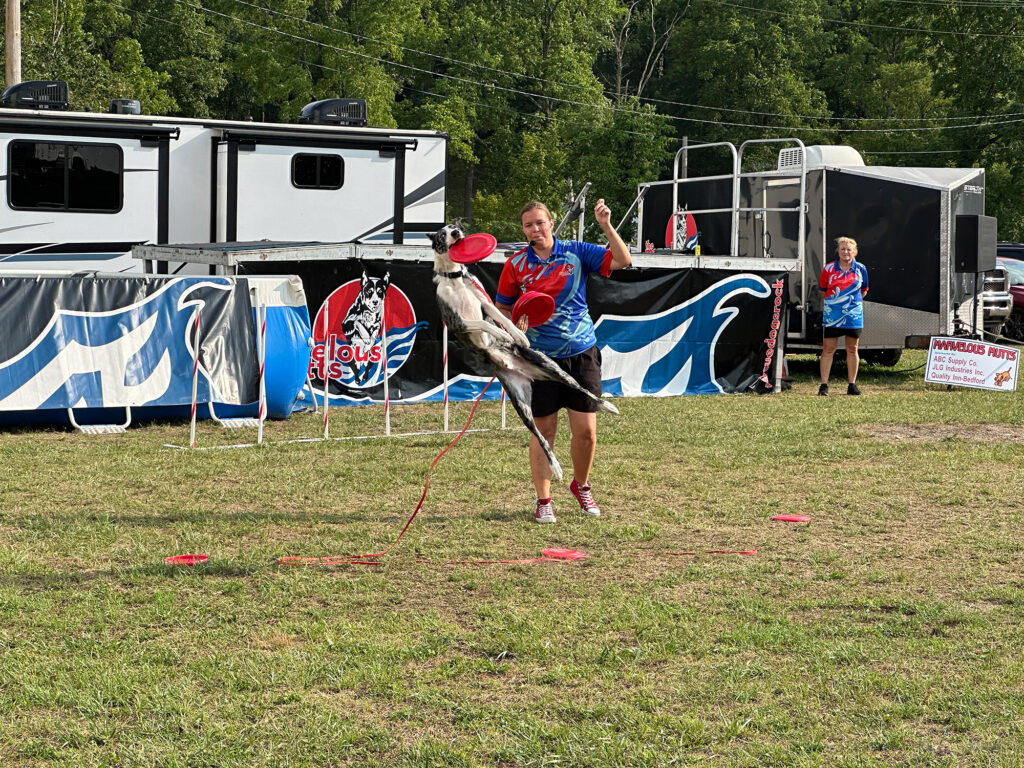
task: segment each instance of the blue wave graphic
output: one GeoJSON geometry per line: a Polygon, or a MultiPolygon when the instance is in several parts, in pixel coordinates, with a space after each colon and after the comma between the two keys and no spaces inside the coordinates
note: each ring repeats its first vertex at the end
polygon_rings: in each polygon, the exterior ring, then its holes
{"type": "Polygon", "coordinates": [[[718,381],[714,368],[715,348],[722,331],[739,312],[738,308],[725,306],[730,299],[742,293],[765,299],[772,292],[764,278],[748,273],[741,273],[720,281],[686,302],[656,315],[638,316],[603,315],[596,324],[596,335],[602,355],[603,390],[606,394],[620,396],[660,396],[719,393],[726,390],[718,381]]]}
{"type": "MultiPolygon", "coordinates": [[[[234,287],[227,278],[196,277],[173,279],[136,303],[118,310],[89,312],[58,309],[45,329],[25,350],[0,364],[0,410],[33,410],[43,408],[114,407],[156,405],[178,405],[190,403],[193,365],[192,332],[195,315],[207,302],[194,294],[202,288],[229,291],[234,287]]],[[[209,383],[209,374],[201,365],[197,397],[201,402],[216,399],[209,383]]]]}

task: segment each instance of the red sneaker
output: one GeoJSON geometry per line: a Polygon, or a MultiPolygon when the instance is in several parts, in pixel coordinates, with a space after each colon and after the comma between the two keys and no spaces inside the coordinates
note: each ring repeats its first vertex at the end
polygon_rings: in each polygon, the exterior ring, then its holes
{"type": "Polygon", "coordinates": [[[574,478],[569,488],[579,503],[582,513],[594,517],[599,517],[601,512],[592,495],[591,490],[592,486],[588,483],[580,486],[574,478]]]}
{"type": "Polygon", "coordinates": [[[540,524],[551,524],[557,522],[553,510],[553,503],[551,497],[545,500],[537,499],[534,522],[540,524]]]}

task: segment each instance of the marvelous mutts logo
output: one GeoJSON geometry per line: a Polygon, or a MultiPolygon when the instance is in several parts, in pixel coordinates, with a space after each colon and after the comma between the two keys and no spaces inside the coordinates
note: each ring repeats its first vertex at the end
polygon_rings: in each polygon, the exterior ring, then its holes
{"type": "Polygon", "coordinates": [[[427,326],[426,322],[417,322],[413,306],[404,292],[390,282],[390,272],[381,277],[369,277],[364,273],[361,278],[347,282],[330,294],[318,311],[313,326],[314,346],[311,357],[309,372],[311,378],[322,382],[329,379],[351,389],[368,389],[382,384],[385,376],[384,360],[387,360],[387,375],[393,375],[409,358],[417,331],[427,326]]]}
{"type": "Polygon", "coordinates": [[[762,374],[758,380],[768,387],[774,386],[767,375],[772,363],[777,346],[777,339],[781,326],[781,308],[784,285],[784,280],[780,279],[771,285],[774,292],[774,302],[772,320],[769,334],[765,340],[767,349],[762,374]]]}

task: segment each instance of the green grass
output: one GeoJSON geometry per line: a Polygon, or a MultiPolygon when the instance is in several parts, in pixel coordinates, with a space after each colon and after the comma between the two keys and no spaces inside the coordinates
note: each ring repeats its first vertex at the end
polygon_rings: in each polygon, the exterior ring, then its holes
{"type": "MultiPolygon", "coordinates": [[[[863,397],[817,398],[814,358],[793,360],[794,389],[778,395],[622,400],[620,417],[602,414],[594,490],[605,514],[597,521],[575,514],[567,487],[555,488],[557,526],[534,526],[523,429],[469,433],[436,465],[422,511],[382,566],[278,566],[276,557],[371,553],[390,546],[421,496],[426,469],[452,435],[285,444],[323,431],[321,414],[267,424],[264,447],[190,452],[163,447],[188,443],[188,424],[147,424],[119,436],[89,437],[58,430],[0,430],[0,758],[16,766],[766,766],[1024,766],[1024,395],[925,386],[922,372],[862,367],[863,397]],[[521,565],[445,565],[438,561],[533,558],[548,546],[584,550],[586,561],[521,565]],[[207,566],[167,567],[164,556],[206,552],[207,566]],[[771,522],[777,513],[810,514],[809,526],[771,522]],[[708,554],[711,549],[757,549],[756,556],[708,554]]],[[[381,433],[380,408],[332,409],[331,436],[381,433]]],[[[394,407],[394,432],[439,428],[439,406],[394,407]]],[[[198,446],[226,445],[253,437],[200,424],[198,446]]],[[[498,405],[485,403],[472,426],[498,427],[498,405]]],[[[924,353],[908,353],[897,369],[921,364],[924,353]]],[[[451,423],[461,429],[470,408],[459,405],[451,423]]],[[[565,439],[555,450],[569,464],[565,439]]]]}

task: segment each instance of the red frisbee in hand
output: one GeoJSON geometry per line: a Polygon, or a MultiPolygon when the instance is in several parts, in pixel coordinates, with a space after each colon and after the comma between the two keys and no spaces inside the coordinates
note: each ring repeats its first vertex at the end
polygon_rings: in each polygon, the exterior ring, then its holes
{"type": "Polygon", "coordinates": [[[476,233],[464,237],[451,245],[449,249],[449,257],[453,262],[464,264],[474,263],[482,260],[494,252],[497,242],[495,237],[487,233],[476,233]]]}
{"type": "Polygon", "coordinates": [[[555,306],[555,301],[550,295],[536,291],[526,291],[515,303],[512,310],[513,322],[518,323],[521,317],[526,316],[530,327],[534,327],[543,324],[552,316],[555,306]]]}
{"type": "Polygon", "coordinates": [[[174,565],[192,565],[205,562],[208,560],[208,556],[200,554],[185,554],[183,555],[173,556],[165,558],[166,563],[174,565]]]}
{"type": "Polygon", "coordinates": [[[806,523],[811,521],[810,516],[794,514],[780,514],[772,517],[772,520],[776,521],[791,522],[797,522],[806,523]]]}

